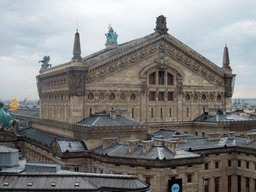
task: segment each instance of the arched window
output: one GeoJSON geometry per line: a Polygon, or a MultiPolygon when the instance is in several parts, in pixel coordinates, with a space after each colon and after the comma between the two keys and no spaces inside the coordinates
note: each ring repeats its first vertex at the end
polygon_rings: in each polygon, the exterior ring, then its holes
{"type": "Polygon", "coordinates": [[[149,76],[149,84],[155,84],[155,79],[156,73],[154,72],[155,73],[151,73],[149,76]]]}
{"type": "Polygon", "coordinates": [[[173,85],[173,76],[172,75],[168,73],[167,80],[167,85],[173,85]]]}

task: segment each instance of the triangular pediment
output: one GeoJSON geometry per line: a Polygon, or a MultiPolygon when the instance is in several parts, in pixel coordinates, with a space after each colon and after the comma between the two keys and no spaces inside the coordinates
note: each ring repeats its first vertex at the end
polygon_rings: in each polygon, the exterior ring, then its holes
{"type": "Polygon", "coordinates": [[[134,65],[157,54],[164,53],[166,56],[171,58],[179,63],[184,66],[188,68],[205,79],[216,85],[224,85],[224,79],[223,81],[224,74],[221,68],[216,65],[199,54],[172,36],[168,34],[159,35],[158,33],[154,33],[145,37],[126,43],[120,45],[114,49],[104,50],[89,56],[83,59],[84,65],[88,66],[87,84],[88,83],[98,80],[113,73],[123,69],[134,65]]]}

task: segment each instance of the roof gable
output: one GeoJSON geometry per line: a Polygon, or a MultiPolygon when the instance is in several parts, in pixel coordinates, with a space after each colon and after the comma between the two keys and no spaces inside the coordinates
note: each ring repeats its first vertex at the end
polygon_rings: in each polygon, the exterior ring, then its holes
{"type": "Polygon", "coordinates": [[[160,35],[156,32],[145,37],[123,44],[118,47],[108,51],[104,52],[100,52],[98,54],[84,58],[84,63],[88,68],[87,83],[89,83],[98,80],[107,75],[119,70],[123,68],[129,67],[143,60],[143,59],[151,57],[156,54],[163,52],[168,56],[185,66],[191,70],[214,84],[219,85],[224,85],[224,73],[221,68],[216,65],[187,46],[172,36],[168,34],[160,35]]]}

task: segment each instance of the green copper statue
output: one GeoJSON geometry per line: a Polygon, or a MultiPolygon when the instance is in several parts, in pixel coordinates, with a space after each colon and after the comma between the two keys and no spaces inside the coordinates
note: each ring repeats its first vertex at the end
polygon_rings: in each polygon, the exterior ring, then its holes
{"type": "Polygon", "coordinates": [[[105,34],[107,38],[106,44],[117,44],[117,38],[118,36],[111,26],[111,25],[110,23],[108,28],[109,30],[107,34],[105,34]]]}
{"type": "Polygon", "coordinates": [[[41,60],[37,63],[41,63],[40,62],[42,63],[41,68],[42,69],[47,69],[47,68],[52,66],[53,65],[49,64],[50,58],[49,56],[44,56],[43,60],[41,60]]]}

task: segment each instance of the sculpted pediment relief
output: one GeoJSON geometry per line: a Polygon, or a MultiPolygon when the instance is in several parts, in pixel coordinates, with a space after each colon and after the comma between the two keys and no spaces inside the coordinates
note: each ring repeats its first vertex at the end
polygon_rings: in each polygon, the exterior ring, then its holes
{"type": "Polygon", "coordinates": [[[224,76],[221,71],[216,69],[210,65],[207,64],[206,59],[201,56],[202,60],[197,59],[199,56],[193,53],[194,56],[188,53],[184,50],[178,47],[171,41],[167,38],[163,37],[154,41],[139,47],[137,47],[130,51],[130,53],[126,53],[122,55],[118,55],[118,56],[106,62],[104,62],[96,67],[89,67],[88,73],[86,81],[89,83],[97,80],[111,73],[133,65],[151,57],[155,55],[155,54],[159,54],[159,58],[154,60],[158,65],[159,68],[166,68],[170,63],[168,57],[172,58],[184,66],[185,66],[194,72],[199,75],[216,85],[224,86],[224,76]]]}

